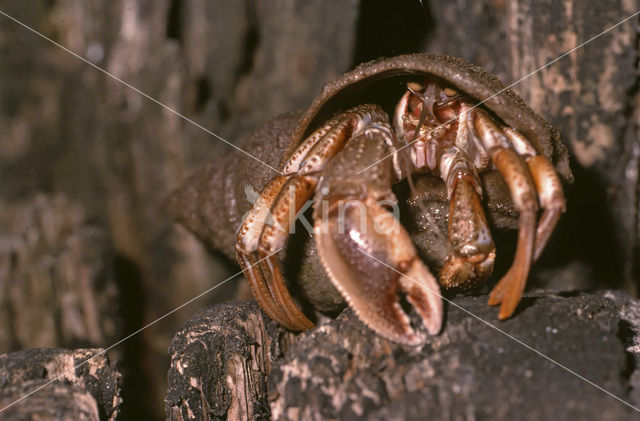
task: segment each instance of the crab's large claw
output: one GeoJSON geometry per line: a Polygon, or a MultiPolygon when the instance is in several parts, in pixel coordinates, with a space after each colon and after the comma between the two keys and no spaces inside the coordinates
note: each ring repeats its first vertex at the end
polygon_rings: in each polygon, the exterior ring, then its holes
{"type": "Polygon", "coordinates": [[[405,292],[408,302],[414,306],[428,332],[435,335],[441,329],[443,310],[439,287],[434,277],[418,257],[407,233],[393,215],[369,197],[364,199],[330,199],[323,218],[320,203],[316,200],[314,229],[319,254],[332,282],[345,298],[361,320],[376,332],[392,340],[410,345],[417,345],[424,342],[424,335],[413,329],[409,318],[400,305],[399,291],[405,292]]]}

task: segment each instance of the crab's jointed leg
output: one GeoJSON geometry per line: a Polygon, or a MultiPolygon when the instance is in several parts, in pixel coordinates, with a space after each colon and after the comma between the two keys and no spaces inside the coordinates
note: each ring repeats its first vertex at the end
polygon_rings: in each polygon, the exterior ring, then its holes
{"type": "Polygon", "coordinates": [[[533,260],[535,261],[539,258],[551,235],[561,215],[565,210],[565,201],[562,186],[559,178],[553,166],[546,157],[537,154],[535,150],[524,137],[517,131],[509,127],[503,127],[502,129],[514,146],[516,150],[526,161],[534,182],[543,213],[539,220],[536,235],[533,260]]]}
{"type": "Polygon", "coordinates": [[[486,112],[478,110],[474,121],[475,128],[494,164],[503,176],[511,192],[514,203],[520,214],[518,243],[513,264],[507,273],[492,290],[489,300],[490,305],[501,304],[499,315],[500,320],[509,317],[514,311],[522,295],[532,262],[538,258],[565,207],[561,184],[552,166],[546,158],[537,154],[534,148],[516,130],[506,127],[500,127],[486,112]],[[537,221],[538,200],[544,211],[538,225],[537,221]]]}
{"type": "Polygon", "coordinates": [[[313,327],[313,323],[300,311],[290,295],[283,279],[276,252],[284,247],[289,233],[289,229],[295,222],[295,217],[303,204],[309,199],[317,181],[313,173],[319,171],[330,157],[339,151],[357,123],[357,118],[351,114],[337,117],[315,132],[300,145],[286,164],[283,173],[273,178],[262,190],[257,201],[247,215],[239,230],[236,245],[236,255],[254,295],[261,306],[272,319],[291,330],[305,330],[313,327]]]}
{"type": "MultiPolygon", "coordinates": [[[[451,107],[435,111],[433,100],[429,101],[429,92],[434,92],[433,82],[429,82],[422,97],[412,91],[407,92],[399,102],[395,114],[396,129],[400,138],[407,140],[409,131],[419,130],[416,115],[419,110],[421,115],[429,108],[428,119],[433,126],[424,128],[419,141],[412,143],[411,162],[415,170],[425,169],[439,175],[445,184],[450,204],[448,227],[449,252],[439,276],[440,284],[446,288],[466,289],[483,281],[492,273],[495,256],[495,247],[484,212],[481,201],[482,191],[477,170],[484,169],[489,161],[488,155],[470,124],[472,120],[470,110],[472,106],[464,102],[459,102],[459,109],[451,107]],[[410,94],[420,97],[422,104],[411,104],[410,94]],[[457,118],[461,120],[459,124],[448,124],[457,118]],[[441,125],[438,120],[448,120],[441,125]]],[[[458,94],[453,90],[449,102],[458,94]]]]}
{"type": "Polygon", "coordinates": [[[300,330],[311,328],[313,325],[300,310],[290,296],[279,265],[279,261],[276,252],[284,247],[289,233],[289,228],[295,224],[295,217],[306,202],[311,196],[316,185],[316,180],[312,177],[303,176],[291,176],[285,184],[271,207],[272,224],[265,224],[258,244],[258,257],[260,261],[259,265],[260,269],[267,279],[272,291],[274,300],[283,310],[287,318],[297,324],[300,330]]]}
{"type": "Polygon", "coordinates": [[[274,320],[286,328],[293,330],[300,330],[303,325],[312,325],[309,320],[293,321],[287,315],[278,301],[273,286],[265,280],[259,265],[259,260],[255,253],[257,249],[260,236],[270,209],[278,194],[287,180],[282,176],[277,176],[272,179],[263,189],[257,201],[247,215],[240,228],[236,244],[236,256],[254,296],[265,312],[274,320]]]}
{"type": "Polygon", "coordinates": [[[440,283],[446,287],[463,287],[484,280],[492,271],[495,250],[480,201],[482,193],[477,173],[491,169],[491,164],[501,173],[509,188],[514,203],[519,212],[519,233],[516,254],[512,266],[491,292],[489,301],[491,305],[501,304],[499,315],[501,319],[509,317],[514,311],[522,295],[532,262],[538,259],[565,208],[564,196],[558,175],[547,158],[538,154],[535,148],[516,129],[501,125],[486,111],[473,105],[468,98],[453,89],[433,89],[439,81],[427,80],[425,84],[410,86],[397,104],[394,120],[399,139],[411,144],[411,162],[415,170],[431,171],[445,182],[450,203],[448,239],[450,250],[440,275],[440,283]],[[536,216],[540,205],[543,210],[539,223],[536,216]],[[416,142],[411,141],[418,133],[416,142]]]}
{"type": "Polygon", "coordinates": [[[247,215],[240,228],[236,246],[236,254],[254,295],[258,302],[269,316],[291,330],[307,330],[315,325],[302,313],[290,295],[284,281],[276,252],[284,247],[291,227],[299,210],[310,197],[317,182],[315,174],[322,169],[328,160],[340,150],[359,122],[359,116],[353,113],[336,117],[315,132],[300,145],[286,164],[282,174],[273,178],[261,191],[259,199],[247,215]]]}

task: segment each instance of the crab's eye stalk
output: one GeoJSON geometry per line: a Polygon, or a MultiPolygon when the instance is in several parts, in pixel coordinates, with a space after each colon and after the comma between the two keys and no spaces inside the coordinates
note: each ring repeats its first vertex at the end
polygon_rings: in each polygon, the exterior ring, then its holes
{"type": "Polygon", "coordinates": [[[411,91],[411,93],[408,98],[408,107],[407,111],[412,114],[416,117],[419,117],[423,109],[425,104],[427,103],[428,99],[426,92],[420,93],[415,93],[411,91]]]}
{"type": "Polygon", "coordinates": [[[450,87],[445,87],[443,91],[444,94],[449,98],[453,98],[457,96],[458,94],[458,92],[454,89],[450,87]]]}
{"type": "Polygon", "coordinates": [[[405,124],[405,120],[404,116],[409,113],[409,97],[413,95],[411,90],[407,90],[400,99],[396,105],[394,112],[393,121],[393,126],[396,133],[396,137],[400,140],[404,140],[406,133],[405,124]]]}
{"type": "Polygon", "coordinates": [[[422,128],[436,120],[434,113],[434,106],[441,101],[440,97],[444,95],[441,88],[435,84],[432,80],[426,79],[423,83],[415,81],[408,82],[406,86],[406,91],[397,104],[394,113],[394,125],[397,138],[403,142],[410,143],[418,138],[422,128]]]}
{"type": "Polygon", "coordinates": [[[406,83],[406,91],[396,108],[396,114],[404,115],[413,114],[418,118],[423,108],[423,103],[426,98],[426,88],[425,84],[413,81],[406,83]]]}
{"type": "Polygon", "coordinates": [[[407,85],[407,90],[408,90],[413,94],[419,97],[422,97],[421,93],[424,91],[425,87],[424,85],[417,82],[408,82],[407,85]]]}
{"type": "Polygon", "coordinates": [[[409,86],[408,89],[400,99],[397,104],[394,113],[393,125],[396,133],[396,136],[400,141],[407,142],[414,140],[420,125],[420,118],[423,108],[423,94],[419,92],[414,91],[409,86]]]}

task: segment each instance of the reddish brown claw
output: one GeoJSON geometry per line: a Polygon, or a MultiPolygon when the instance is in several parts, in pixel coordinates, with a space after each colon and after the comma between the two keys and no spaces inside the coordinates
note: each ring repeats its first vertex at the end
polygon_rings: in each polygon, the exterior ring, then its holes
{"type": "Polygon", "coordinates": [[[370,196],[361,202],[349,201],[354,198],[335,198],[329,202],[331,207],[328,224],[324,227],[316,218],[315,234],[319,253],[333,283],[346,299],[361,320],[375,331],[392,340],[410,345],[416,345],[424,341],[424,336],[411,327],[409,319],[399,304],[399,293],[403,291],[422,319],[423,324],[429,333],[434,334],[440,331],[442,316],[442,302],[438,285],[434,277],[416,255],[414,247],[405,231],[391,213],[376,204],[370,196]],[[344,220],[339,217],[340,209],[344,210],[344,220]]]}

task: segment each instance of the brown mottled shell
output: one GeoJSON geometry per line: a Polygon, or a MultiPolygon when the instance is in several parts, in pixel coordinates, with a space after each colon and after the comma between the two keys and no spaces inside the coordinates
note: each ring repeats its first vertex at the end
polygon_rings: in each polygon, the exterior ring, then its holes
{"type": "Polygon", "coordinates": [[[324,86],[309,108],[303,114],[296,127],[284,157],[288,156],[302,139],[333,114],[354,105],[365,102],[360,96],[371,97],[372,85],[379,81],[397,78],[400,83],[412,76],[434,76],[443,80],[460,91],[479,101],[485,101],[482,105],[491,111],[505,123],[521,132],[531,142],[538,152],[550,159],[563,181],[569,184],[573,180],[566,147],[561,140],[557,129],[529,108],[523,100],[495,76],[462,59],[444,55],[430,54],[412,54],[377,60],[360,65],[324,86]]]}

